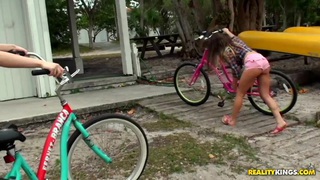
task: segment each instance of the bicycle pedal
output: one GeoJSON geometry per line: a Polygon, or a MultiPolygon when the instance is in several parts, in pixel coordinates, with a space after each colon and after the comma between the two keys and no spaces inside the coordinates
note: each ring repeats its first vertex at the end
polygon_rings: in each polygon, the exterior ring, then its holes
{"type": "Polygon", "coordinates": [[[223,107],[224,106],[224,102],[222,101],[218,103],[219,108],[220,107],[223,107]]]}

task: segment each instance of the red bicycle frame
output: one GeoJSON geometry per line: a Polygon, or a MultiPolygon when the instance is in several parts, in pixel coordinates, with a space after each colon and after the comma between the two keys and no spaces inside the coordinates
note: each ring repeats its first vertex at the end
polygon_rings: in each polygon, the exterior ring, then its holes
{"type": "Polygon", "coordinates": [[[40,180],[44,180],[47,172],[47,168],[49,163],[51,152],[56,142],[57,138],[58,135],[66,121],[69,117],[72,112],[73,114],[73,111],[67,102],[63,106],[63,108],[56,118],[47,136],[44,147],[42,153],[38,169],[37,175],[39,179],[40,180]]]}

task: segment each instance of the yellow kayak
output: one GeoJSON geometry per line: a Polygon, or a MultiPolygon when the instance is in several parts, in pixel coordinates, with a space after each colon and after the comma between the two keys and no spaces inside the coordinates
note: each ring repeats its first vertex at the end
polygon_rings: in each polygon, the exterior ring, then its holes
{"type": "Polygon", "coordinates": [[[314,33],[310,34],[300,33],[292,33],[276,32],[254,31],[244,31],[237,36],[241,39],[250,47],[257,50],[265,50],[277,52],[287,53],[315,57],[320,57],[320,35],[314,33]]]}
{"type": "Polygon", "coordinates": [[[318,26],[312,26],[310,27],[291,27],[284,30],[283,32],[292,33],[305,33],[320,34],[320,27],[318,26]]]}

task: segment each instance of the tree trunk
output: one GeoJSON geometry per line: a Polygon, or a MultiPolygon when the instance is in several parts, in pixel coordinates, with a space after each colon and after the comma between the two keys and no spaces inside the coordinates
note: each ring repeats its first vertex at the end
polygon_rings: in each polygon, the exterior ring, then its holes
{"type": "Polygon", "coordinates": [[[263,18],[263,22],[262,26],[266,26],[267,25],[266,16],[266,3],[264,0],[263,7],[263,14],[262,12],[263,17],[261,18],[263,18]]]}
{"type": "Polygon", "coordinates": [[[301,14],[298,10],[297,15],[297,22],[296,26],[301,26],[301,17],[302,19],[301,14]]]}
{"type": "Polygon", "coordinates": [[[279,4],[282,10],[282,15],[283,21],[281,29],[282,30],[286,29],[287,25],[287,14],[285,4],[286,3],[282,4],[281,1],[279,1],[279,4]]]}
{"type": "Polygon", "coordinates": [[[191,57],[193,56],[194,52],[194,42],[192,34],[193,34],[192,31],[191,25],[189,24],[188,17],[188,8],[184,2],[182,1],[184,0],[174,0],[173,2],[176,12],[178,20],[176,23],[182,43],[183,47],[182,53],[183,53],[184,58],[191,57]]]}
{"type": "Polygon", "coordinates": [[[237,28],[238,32],[241,32],[247,30],[260,30],[262,26],[264,7],[263,5],[265,0],[238,0],[237,3],[236,8],[237,12],[236,17],[237,28]]]}
{"type": "Polygon", "coordinates": [[[235,14],[234,9],[234,5],[233,0],[228,0],[228,6],[230,13],[230,18],[229,29],[232,33],[233,32],[234,26],[235,14]]]}
{"type": "Polygon", "coordinates": [[[140,16],[140,28],[143,33],[144,31],[144,0],[140,0],[139,2],[140,16]]]}
{"type": "Polygon", "coordinates": [[[222,25],[223,26],[220,21],[222,21],[218,18],[220,18],[219,15],[220,14],[224,11],[226,10],[223,8],[223,4],[222,4],[221,0],[212,0],[213,8],[214,9],[213,14],[213,18],[210,23],[208,29],[208,31],[212,31],[218,27],[218,25],[222,25]]]}
{"type": "Polygon", "coordinates": [[[213,4],[212,2],[213,6],[213,10],[214,10],[213,14],[216,14],[221,12],[224,8],[223,7],[223,3],[222,5],[221,0],[213,0],[213,4]]]}
{"type": "Polygon", "coordinates": [[[249,20],[249,29],[247,30],[256,30],[257,28],[257,22],[258,8],[257,8],[258,6],[256,1],[254,0],[252,1],[250,1],[249,4],[249,9],[247,11],[249,14],[250,19],[249,20]]]}
{"type": "Polygon", "coordinates": [[[249,26],[250,21],[249,12],[249,4],[248,0],[239,0],[236,6],[236,7],[238,14],[236,15],[237,31],[240,32],[244,31],[249,29],[250,25],[249,26]]]}
{"type": "Polygon", "coordinates": [[[93,23],[91,22],[89,22],[88,34],[89,44],[89,48],[93,49],[93,23]]]}
{"type": "Polygon", "coordinates": [[[256,28],[257,30],[261,30],[263,25],[263,23],[265,19],[265,0],[257,0],[256,3],[257,1],[258,10],[256,22],[257,22],[257,26],[256,28]]]}
{"type": "Polygon", "coordinates": [[[195,18],[195,22],[197,23],[198,31],[202,32],[205,28],[205,15],[203,13],[200,1],[198,0],[191,0],[189,4],[190,9],[191,8],[195,18]]]}

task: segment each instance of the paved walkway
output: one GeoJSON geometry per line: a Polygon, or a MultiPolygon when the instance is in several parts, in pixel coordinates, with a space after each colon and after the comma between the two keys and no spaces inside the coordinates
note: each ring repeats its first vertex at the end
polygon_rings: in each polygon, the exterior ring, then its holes
{"type": "MultiPolygon", "coordinates": [[[[248,139],[249,143],[253,146],[260,149],[260,153],[259,157],[265,162],[264,166],[272,168],[299,168],[308,166],[310,163],[315,165],[318,173],[317,177],[310,177],[310,179],[319,179],[320,173],[319,150],[320,133],[319,129],[311,126],[299,125],[296,118],[301,120],[306,116],[319,110],[320,105],[319,96],[319,90],[304,94],[299,95],[298,102],[295,108],[290,112],[287,120],[290,127],[279,136],[271,136],[267,133],[275,128],[275,119],[271,116],[262,115],[254,109],[244,106],[240,116],[238,125],[234,128],[223,125],[220,120],[222,115],[230,113],[232,104],[226,100],[224,108],[218,107],[216,98],[210,97],[206,103],[197,107],[190,106],[186,104],[176,95],[173,87],[154,86],[146,85],[134,85],[120,88],[109,89],[66,95],[65,97],[77,112],[84,113],[109,109],[126,105],[132,102],[136,102],[143,106],[165,114],[174,116],[181,120],[190,121],[203,127],[213,128],[218,132],[244,136],[248,139]]],[[[1,110],[0,125],[9,121],[14,123],[21,124],[39,121],[53,120],[61,108],[56,97],[46,99],[30,98],[4,102],[0,102],[1,110]]]]}
{"type": "MultiPolygon", "coordinates": [[[[80,113],[83,113],[108,109],[123,106],[127,104],[144,98],[148,98],[172,93],[176,93],[173,87],[158,86],[142,85],[134,85],[132,86],[123,87],[119,88],[100,90],[74,94],[65,95],[65,99],[69,102],[73,109],[80,113]]],[[[57,97],[52,97],[44,99],[34,98],[30,98],[15,100],[10,101],[0,102],[0,112],[1,116],[0,119],[0,123],[6,123],[9,121],[19,124],[22,124],[37,121],[44,121],[53,120],[61,109],[60,103],[57,97]]]]}
{"type": "MultiPolygon", "coordinates": [[[[204,104],[199,106],[192,106],[188,105],[181,100],[178,96],[174,94],[175,95],[169,95],[164,98],[157,98],[142,100],[139,104],[154,110],[177,118],[183,120],[190,121],[200,126],[205,127],[210,127],[215,128],[216,131],[224,133],[231,132],[236,135],[249,137],[261,135],[273,130],[275,127],[275,121],[273,116],[269,116],[261,114],[257,110],[244,106],[240,114],[238,121],[236,130],[230,126],[226,126],[221,123],[221,117],[226,114],[230,114],[232,109],[232,102],[226,101],[224,107],[218,107],[217,104],[220,101],[216,98],[210,97],[208,101],[204,104]]],[[[297,120],[287,119],[289,126],[295,125],[299,123],[297,120]]]]}
{"type": "MultiPolygon", "coordinates": [[[[179,120],[190,121],[200,126],[208,128],[214,128],[216,132],[229,133],[238,136],[238,135],[247,137],[248,141],[252,146],[260,149],[260,157],[262,161],[267,163],[262,165],[265,168],[284,168],[288,169],[307,167],[310,163],[316,167],[318,173],[317,177],[309,177],[309,179],[320,179],[320,164],[319,160],[320,152],[319,150],[320,146],[320,133],[319,128],[312,127],[312,126],[300,125],[295,114],[299,114],[299,109],[295,109],[288,113],[287,121],[289,126],[280,136],[271,136],[268,132],[272,131],[275,127],[275,121],[273,117],[261,114],[256,110],[243,105],[243,110],[242,110],[236,127],[232,127],[221,124],[221,118],[224,114],[228,114],[231,112],[232,106],[231,102],[226,102],[223,108],[217,106],[218,99],[212,97],[204,104],[197,107],[193,107],[186,104],[176,95],[168,95],[166,98],[160,97],[153,98],[140,101],[139,103],[144,106],[167,115],[173,116],[179,119],[179,120]]],[[[292,178],[291,179],[304,179],[303,177],[292,178]]],[[[313,101],[309,101],[309,107],[312,102],[313,101]]]]}

